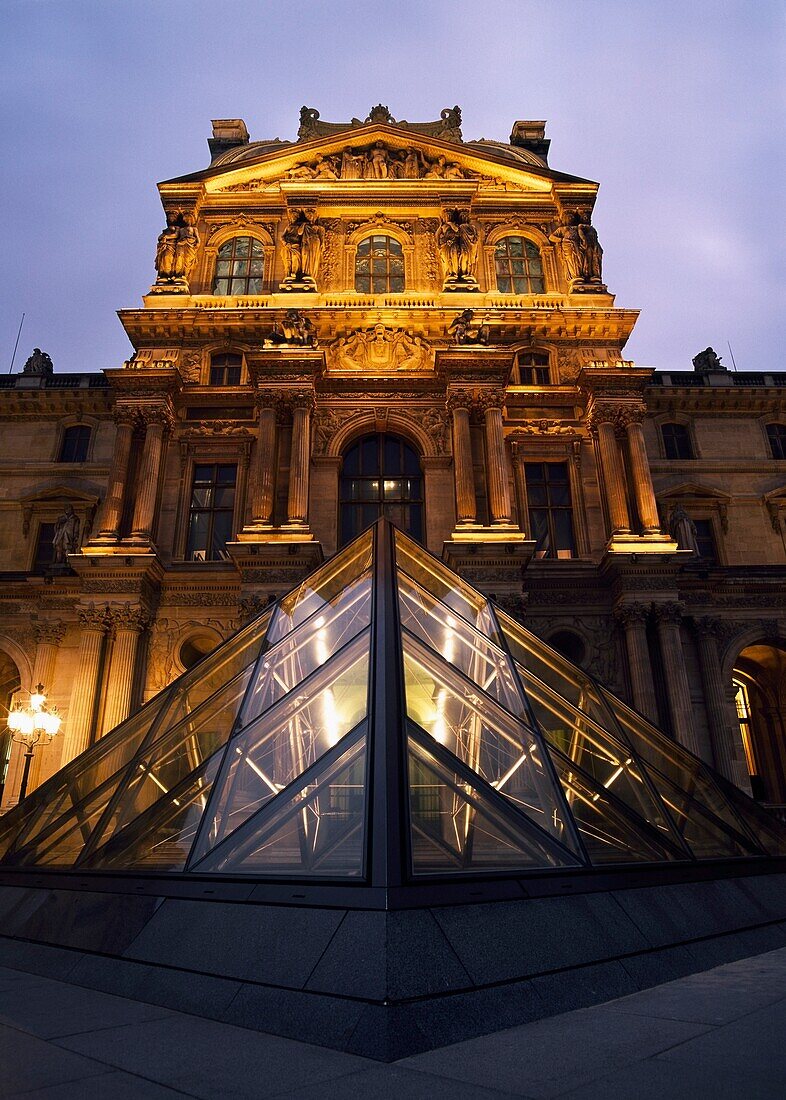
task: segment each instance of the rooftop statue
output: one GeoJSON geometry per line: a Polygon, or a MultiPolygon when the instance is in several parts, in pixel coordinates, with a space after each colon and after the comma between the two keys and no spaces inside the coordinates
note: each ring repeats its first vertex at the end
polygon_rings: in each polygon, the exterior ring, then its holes
{"type": "Polygon", "coordinates": [[[346,130],[373,124],[385,124],[454,142],[462,142],[461,121],[461,111],[458,106],[442,109],[438,121],[419,123],[410,123],[405,120],[396,121],[386,105],[378,104],[370,110],[365,119],[352,118],[349,122],[326,122],[321,119],[319,111],[304,105],[300,111],[298,141],[308,141],[322,137],[331,136],[346,130]]]}
{"type": "Polygon", "coordinates": [[[22,373],[26,375],[38,375],[49,376],[53,374],[53,364],[49,355],[38,348],[34,348],[33,352],[24,365],[22,373]]]}
{"type": "Polygon", "coordinates": [[[722,365],[721,357],[717,355],[712,347],[708,347],[703,351],[699,352],[692,360],[693,366],[695,371],[725,371],[728,369],[722,365]]]}

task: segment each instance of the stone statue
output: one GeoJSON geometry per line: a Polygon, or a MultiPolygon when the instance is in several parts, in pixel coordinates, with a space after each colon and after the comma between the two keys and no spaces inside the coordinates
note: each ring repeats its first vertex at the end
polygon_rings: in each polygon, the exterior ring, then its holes
{"type": "Polygon", "coordinates": [[[53,364],[49,355],[38,348],[34,348],[33,352],[24,365],[22,373],[28,375],[51,376],[53,373],[53,364]]]}
{"type": "Polygon", "coordinates": [[[175,254],[179,232],[178,221],[179,215],[174,212],[168,212],[166,217],[167,223],[165,228],[159,236],[155,260],[155,266],[159,283],[173,278],[175,259],[175,254]]]}
{"type": "Polygon", "coordinates": [[[677,543],[679,549],[693,551],[694,555],[698,556],[697,530],[695,524],[687,512],[681,505],[677,504],[672,508],[669,518],[669,532],[671,536],[677,543]]]}
{"type": "Polygon", "coordinates": [[[327,159],[319,154],[316,158],[313,170],[313,178],[320,179],[336,180],[338,176],[335,165],[332,159],[327,159]]]}
{"type": "Polygon", "coordinates": [[[579,231],[580,217],[576,214],[564,214],[557,228],[550,234],[549,239],[560,251],[569,283],[583,281],[583,271],[582,244],[579,231]]]}
{"type": "Polygon", "coordinates": [[[315,328],[312,322],[298,310],[292,308],[286,312],[283,320],[274,324],[271,340],[273,344],[292,344],[298,346],[310,346],[314,348],[318,347],[318,339],[315,328]]]}
{"type": "Polygon", "coordinates": [[[582,250],[582,272],[584,280],[591,283],[601,283],[602,259],[603,251],[600,245],[597,232],[591,224],[589,211],[583,218],[578,214],[578,232],[582,250]]]}
{"type": "Polygon", "coordinates": [[[403,163],[403,177],[407,179],[416,179],[420,178],[421,172],[421,164],[419,152],[415,148],[410,148],[406,150],[403,163]]]}
{"type": "Polygon", "coordinates": [[[692,360],[693,366],[695,371],[725,371],[726,369],[721,362],[721,358],[717,355],[712,347],[708,347],[703,351],[697,354],[692,360]]]}
{"type": "Polygon", "coordinates": [[[194,214],[187,213],[180,216],[174,250],[174,255],[172,265],[172,277],[176,279],[187,279],[193,267],[200,239],[196,228],[194,214]]]}
{"type": "Polygon", "coordinates": [[[281,290],[294,290],[311,291],[316,290],[316,278],[319,268],[324,240],[324,229],[304,211],[300,210],[291,215],[290,223],[283,236],[286,252],[287,275],[282,285],[281,290]]]}
{"type": "Polygon", "coordinates": [[[468,210],[455,209],[445,212],[441,223],[436,232],[435,241],[445,275],[444,290],[478,290],[478,285],[474,275],[479,246],[479,230],[472,221],[468,210]]]}
{"type": "Polygon", "coordinates": [[[389,175],[388,154],[383,142],[377,142],[374,147],[370,150],[367,162],[365,176],[369,179],[386,179],[389,175]]]}
{"type": "Polygon", "coordinates": [[[448,328],[448,335],[453,337],[453,342],[458,345],[471,344],[479,344],[488,345],[490,341],[490,325],[485,317],[480,325],[473,325],[474,310],[467,308],[454,318],[448,328]]]}
{"type": "Polygon", "coordinates": [[[58,565],[67,564],[67,555],[78,551],[80,522],[71,505],[67,505],[65,509],[56,522],[52,546],[53,550],[53,564],[58,565]]]}

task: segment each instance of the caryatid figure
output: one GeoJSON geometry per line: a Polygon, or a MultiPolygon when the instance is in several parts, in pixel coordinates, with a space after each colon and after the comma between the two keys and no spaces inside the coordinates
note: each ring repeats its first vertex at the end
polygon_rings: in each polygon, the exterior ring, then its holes
{"type": "Polygon", "coordinates": [[[600,245],[597,232],[590,222],[590,216],[588,212],[583,218],[579,215],[578,222],[578,233],[582,248],[583,274],[585,281],[598,283],[602,281],[601,275],[603,251],[600,245]]]}
{"type": "Polygon", "coordinates": [[[306,212],[301,210],[294,214],[287,229],[282,236],[286,248],[287,270],[287,281],[291,283],[315,283],[319,268],[324,240],[324,229],[315,222],[310,220],[306,212]]]}
{"type": "Polygon", "coordinates": [[[155,265],[159,281],[167,281],[174,277],[175,254],[179,233],[178,219],[180,215],[170,211],[167,215],[167,223],[166,227],[159,236],[156,250],[155,265]]]}
{"type": "Polygon", "coordinates": [[[580,220],[579,215],[575,214],[564,214],[558,226],[549,236],[549,240],[559,247],[569,283],[583,281],[584,275],[584,262],[582,253],[583,245],[580,234],[579,226],[580,220]]]}
{"type": "Polygon", "coordinates": [[[195,225],[194,215],[186,213],[181,216],[174,248],[174,258],[172,268],[172,276],[177,279],[183,278],[187,279],[194,264],[199,243],[199,235],[195,225]]]}
{"type": "Polygon", "coordinates": [[[445,213],[436,233],[436,243],[445,274],[446,285],[473,289],[478,286],[473,273],[477,262],[479,244],[479,230],[471,220],[469,211],[456,209],[445,213]]]}

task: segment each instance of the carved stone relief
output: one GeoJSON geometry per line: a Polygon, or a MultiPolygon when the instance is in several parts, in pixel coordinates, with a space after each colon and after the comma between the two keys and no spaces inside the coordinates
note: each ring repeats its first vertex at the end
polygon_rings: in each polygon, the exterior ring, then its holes
{"type": "Polygon", "coordinates": [[[424,371],[432,368],[431,349],[427,342],[420,337],[399,329],[388,328],[380,323],[366,330],[357,330],[347,336],[341,336],[328,346],[327,355],[328,370],[362,372],[366,374],[391,373],[402,371],[424,371]]]}

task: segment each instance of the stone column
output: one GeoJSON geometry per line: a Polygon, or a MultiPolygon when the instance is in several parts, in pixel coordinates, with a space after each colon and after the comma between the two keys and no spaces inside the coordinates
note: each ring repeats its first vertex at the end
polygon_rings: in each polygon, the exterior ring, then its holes
{"type": "Polygon", "coordinates": [[[614,402],[595,402],[592,407],[589,419],[591,427],[597,438],[600,462],[605,490],[611,535],[630,532],[630,522],[626,498],[623,468],[616,436],[615,425],[621,407],[614,402]]]}
{"type": "Polygon", "coordinates": [[[256,526],[271,526],[274,506],[275,474],[278,404],[277,397],[269,391],[258,391],[256,397],[259,416],[257,446],[251,466],[249,491],[251,523],[256,526]]]}
{"type": "Polygon", "coordinates": [[[647,408],[643,405],[625,407],[621,413],[627,437],[633,490],[643,535],[660,534],[660,523],[641,421],[647,408]]]}
{"type": "Polygon", "coordinates": [[[99,520],[97,537],[99,541],[117,541],[120,536],[120,527],[123,513],[136,413],[129,409],[117,409],[115,416],[117,429],[106,495],[99,520]]]}
{"type": "Polygon", "coordinates": [[[717,645],[717,636],[721,625],[717,619],[702,617],[694,619],[703,690],[712,743],[712,761],[719,772],[734,784],[738,781],[732,732],[729,726],[729,717],[727,697],[727,687],[724,682],[717,645]]]}
{"type": "Polygon", "coordinates": [[[484,412],[487,459],[487,474],[489,494],[489,503],[492,525],[511,525],[511,503],[504,438],[502,411],[506,392],[500,388],[483,392],[480,402],[484,412]]]}
{"type": "Polygon", "coordinates": [[[287,526],[308,527],[308,509],[310,454],[310,418],[314,403],[313,394],[294,395],[290,400],[293,418],[290,463],[290,474],[287,513],[287,526]]]}
{"type": "Polygon", "coordinates": [[[525,462],[520,443],[513,442],[511,447],[513,464],[514,482],[517,504],[517,509],[520,529],[527,536],[529,529],[528,495],[527,488],[525,462]]]}
{"type": "Polygon", "coordinates": [[[90,746],[92,723],[96,701],[103,643],[108,626],[107,608],[91,605],[77,609],[81,632],[76,674],[72,688],[66,721],[65,736],[61,762],[63,766],[90,746]]]}
{"type": "Polygon", "coordinates": [[[653,605],[656,622],[664,675],[667,700],[674,735],[677,741],[698,756],[702,755],[694,724],[692,703],[682,647],[680,628],[682,613],[682,605],[675,602],[653,605]]]}
{"type": "Polygon", "coordinates": [[[138,489],[132,524],[131,538],[136,541],[147,542],[151,541],[154,524],[164,442],[164,432],[172,423],[171,414],[167,408],[159,406],[143,409],[141,414],[147,425],[141,464],[137,480],[138,489]]]}
{"type": "Polygon", "coordinates": [[[455,488],[457,515],[457,525],[475,524],[477,516],[471,443],[469,412],[471,404],[471,396],[462,392],[455,392],[448,396],[448,408],[452,416],[452,430],[455,488]]]}
{"type": "Polygon", "coordinates": [[[141,607],[125,604],[110,609],[110,617],[114,630],[114,637],[108,677],[106,683],[104,712],[101,726],[102,736],[129,716],[139,638],[148,620],[147,612],[141,607]]]}
{"type": "Polygon", "coordinates": [[[636,709],[656,725],[659,719],[646,627],[648,608],[638,603],[620,605],[615,611],[615,618],[619,625],[623,628],[630,675],[633,704],[636,709]]]}

